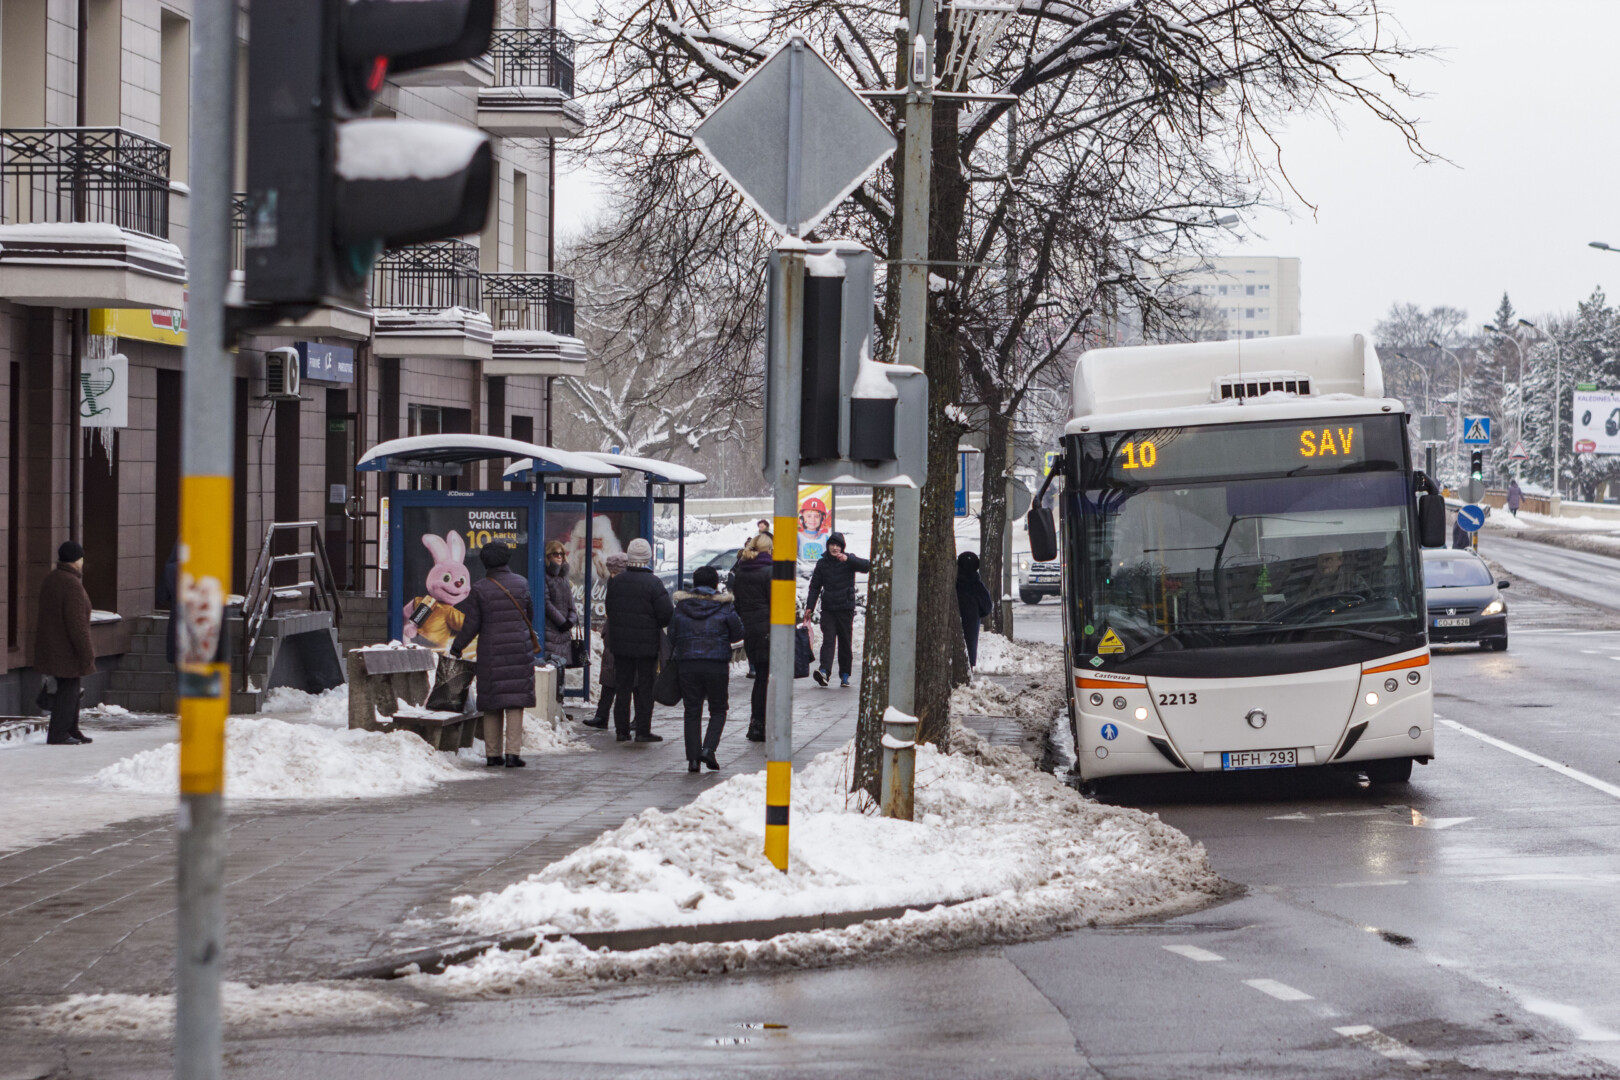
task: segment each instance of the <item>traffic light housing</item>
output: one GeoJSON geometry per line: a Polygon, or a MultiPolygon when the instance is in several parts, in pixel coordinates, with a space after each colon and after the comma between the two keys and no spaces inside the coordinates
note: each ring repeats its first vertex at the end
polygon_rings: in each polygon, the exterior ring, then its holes
{"type": "Polygon", "coordinates": [[[478,129],[452,124],[364,119],[387,74],[475,56],[487,51],[493,29],[495,0],[277,0],[252,8],[249,51],[244,299],[280,315],[331,302],[364,307],[371,265],[384,248],[464,235],[483,228],[495,167],[490,140],[478,129]]]}
{"type": "MultiPolygon", "coordinates": [[[[807,245],[803,294],[800,412],[800,474],[802,482],[882,486],[920,486],[926,477],[928,389],[922,372],[913,367],[875,362],[871,356],[875,259],[871,251],[849,240],[807,245]]],[[[769,277],[770,311],[774,313],[779,270],[773,258],[769,277]]],[[[780,368],[773,353],[767,357],[767,379],[780,368]]],[[[767,427],[774,425],[774,417],[767,415],[767,427]]],[[[774,349],[776,334],[767,335],[774,349]]],[[[774,445],[768,431],[765,446],[774,445]]]]}
{"type": "Polygon", "coordinates": [[[1463,494],[1466,501],[1472,503],[1478,502],[1484,495],[1484,453],[1480,450],[1473,450],[1470,454],[1470,463],[1468,477],[1463,494]]]}

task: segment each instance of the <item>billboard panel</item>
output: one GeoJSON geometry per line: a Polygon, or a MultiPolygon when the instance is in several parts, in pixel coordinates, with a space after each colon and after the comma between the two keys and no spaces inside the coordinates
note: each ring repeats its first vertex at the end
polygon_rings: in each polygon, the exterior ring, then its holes
{"type": "Polygon", "coordinates": [[[821,484],[801,484],[799,488],[798,541],[798,560],[806,562],[815,562],[825,553],[826,539],[835,528],[830,508],[833,493],[831,485],[821,484]]]}
{"type": "MultiPolygon", "coordinates": [[[[592,522],[590,554],[592,581],[591,616],[593,626],[598,626],[605,617],[605,597],[608,575],[605,561],[608,556],[624,553],[631,541],[643,535],[643,507],[601,509],[599,503],[592,522]]],[[[584,599],[586,551],[583,504],[548,501],[546,511],[546,539],[560,541],[566,549],[570,583],[577,608],[584,608],[584,599]]]]}
{"type": "MultiPolygon", "coordinates": [[[[403,527],[402,567],[406,599],[401,608],[406,620],[403,639],[445,654],[464,620],[461,605],[470,593],[472,584],[484,577],[484,568],[478,556],[483,545],[499,540],[515,550],[509,566],[524,575],[529,566],[529,504],[486,505],[443,505],[394,507],[403,527]]],[[[469,659],[475,656],[476,641],[463,654],[469,659]]]]}
{"type": "Polygon", "coordinates": [[[1620,454],[1620,391],[1588,391],[1576,390],[1572,396],[1573,436],[1572,449],[1577,453],[1620,454]]]}

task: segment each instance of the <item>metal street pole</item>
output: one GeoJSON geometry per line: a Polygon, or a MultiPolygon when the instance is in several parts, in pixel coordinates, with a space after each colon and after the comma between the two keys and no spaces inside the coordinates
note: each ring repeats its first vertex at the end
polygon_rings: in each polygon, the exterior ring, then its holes
{"type": "Polygon", "coordinates": [[[1460,358],[1453,352],[1440,345],[1437,340],[1430,339],[1427,344],[1454,360],[1457,366],[1457,386],[1456,397],[1458,426],[1455,444],[1460,478],[1465,478],[1467,474],[1465,463],[1462,456],[1462,428],[1464,404],[1463,369],[1460,358]]]}
{"type": "MultiPolygon", "coordinates": [[[[1485,329],[1504,338],[1516,348],[1519,360],[1519,371],[1516,389],[1517,405],[1516,444],[1523,444],[1524,405],[1524,353],[1515,336],[1510,334],[1503,328],[1499,328],[1492,324],[1485,324],[1485,329]]],[[[1513,465],[1515,481],[1521,476],[1521,463],[1514,461],[1513,465]]]]}
{"type": "MultiPolygon", "coordinates": [[[[910,0],[909,31],[912,51],[905,115],[901,236],[901,277],[897,362],[924,369],[927,312],[928,240],[933,96],[934,0],[910,0]]],[[[895,489],[891,641],[889,684],[890,706],[907,715],[915,716],[915,643],[917,619],[921,477],[912,477],[915,486],[895,489]]]]}
{"type": "Polygon", "coordinates": [[[175,1074],[179,1080],[217,1080],[222,1070],[221,981],[223,968],[225,823],[223,799],[225,736],[231,682],[227,650],[217,648],[225,636],[224,600],[231,584],[233,412],[234,358],[226,349],[225,288],[230,279],[230,165],[234,158],[238,6],[235,0],[197,0],[193,10],[195,36],[192,56],[190,244],[189,254],[190,331],[184,355],[179,581],[172,615],[179,623],[180,799],[177,816],[178,872],[175,1074]]]}
{"type": "Polygon", "coordinates": [[[772,400],[772,448],[774,537],[770,613],[770,679],[766,731],[767,767],[765,853],[775,867],[785,872],[788,865],[788,821],[791,787],[793,680],[798,617],[796,581],[797,561],[798,493],[800,468],[803,292],[805,246],[790,236],[775,250],[775,283],[770,318],[773,333],[769,390],[772,400]]]}

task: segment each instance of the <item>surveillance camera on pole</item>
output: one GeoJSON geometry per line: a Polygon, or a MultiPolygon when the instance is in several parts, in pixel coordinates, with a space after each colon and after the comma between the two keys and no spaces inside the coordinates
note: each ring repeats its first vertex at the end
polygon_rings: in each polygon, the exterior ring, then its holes
{"type": "Polygon", "coordinates": [[[278,0],[253,7],[249,37],[248,196],[245,236],[245,300],[283,315],[330,301],[363,308],[372,264],[385,248],[464,235],[482,229],[490,200],[494,166],[490,140],[478,129],[454,124],[367,119],[373,97],[390,74],[479,55],[489,49],[495,0],[278,0]]]}

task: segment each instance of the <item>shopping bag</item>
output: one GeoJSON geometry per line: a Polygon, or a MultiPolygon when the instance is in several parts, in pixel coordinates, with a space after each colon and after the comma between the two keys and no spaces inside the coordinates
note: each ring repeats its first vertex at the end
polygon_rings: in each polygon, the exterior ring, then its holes
{"type": "Polygon", "coordinates": [[[683,700],[679,682],[679,661],[672,658],[665,663],[658,673],[654,687],[654,699],[659,704],[669,706],[677,705],[683,700]]]}

